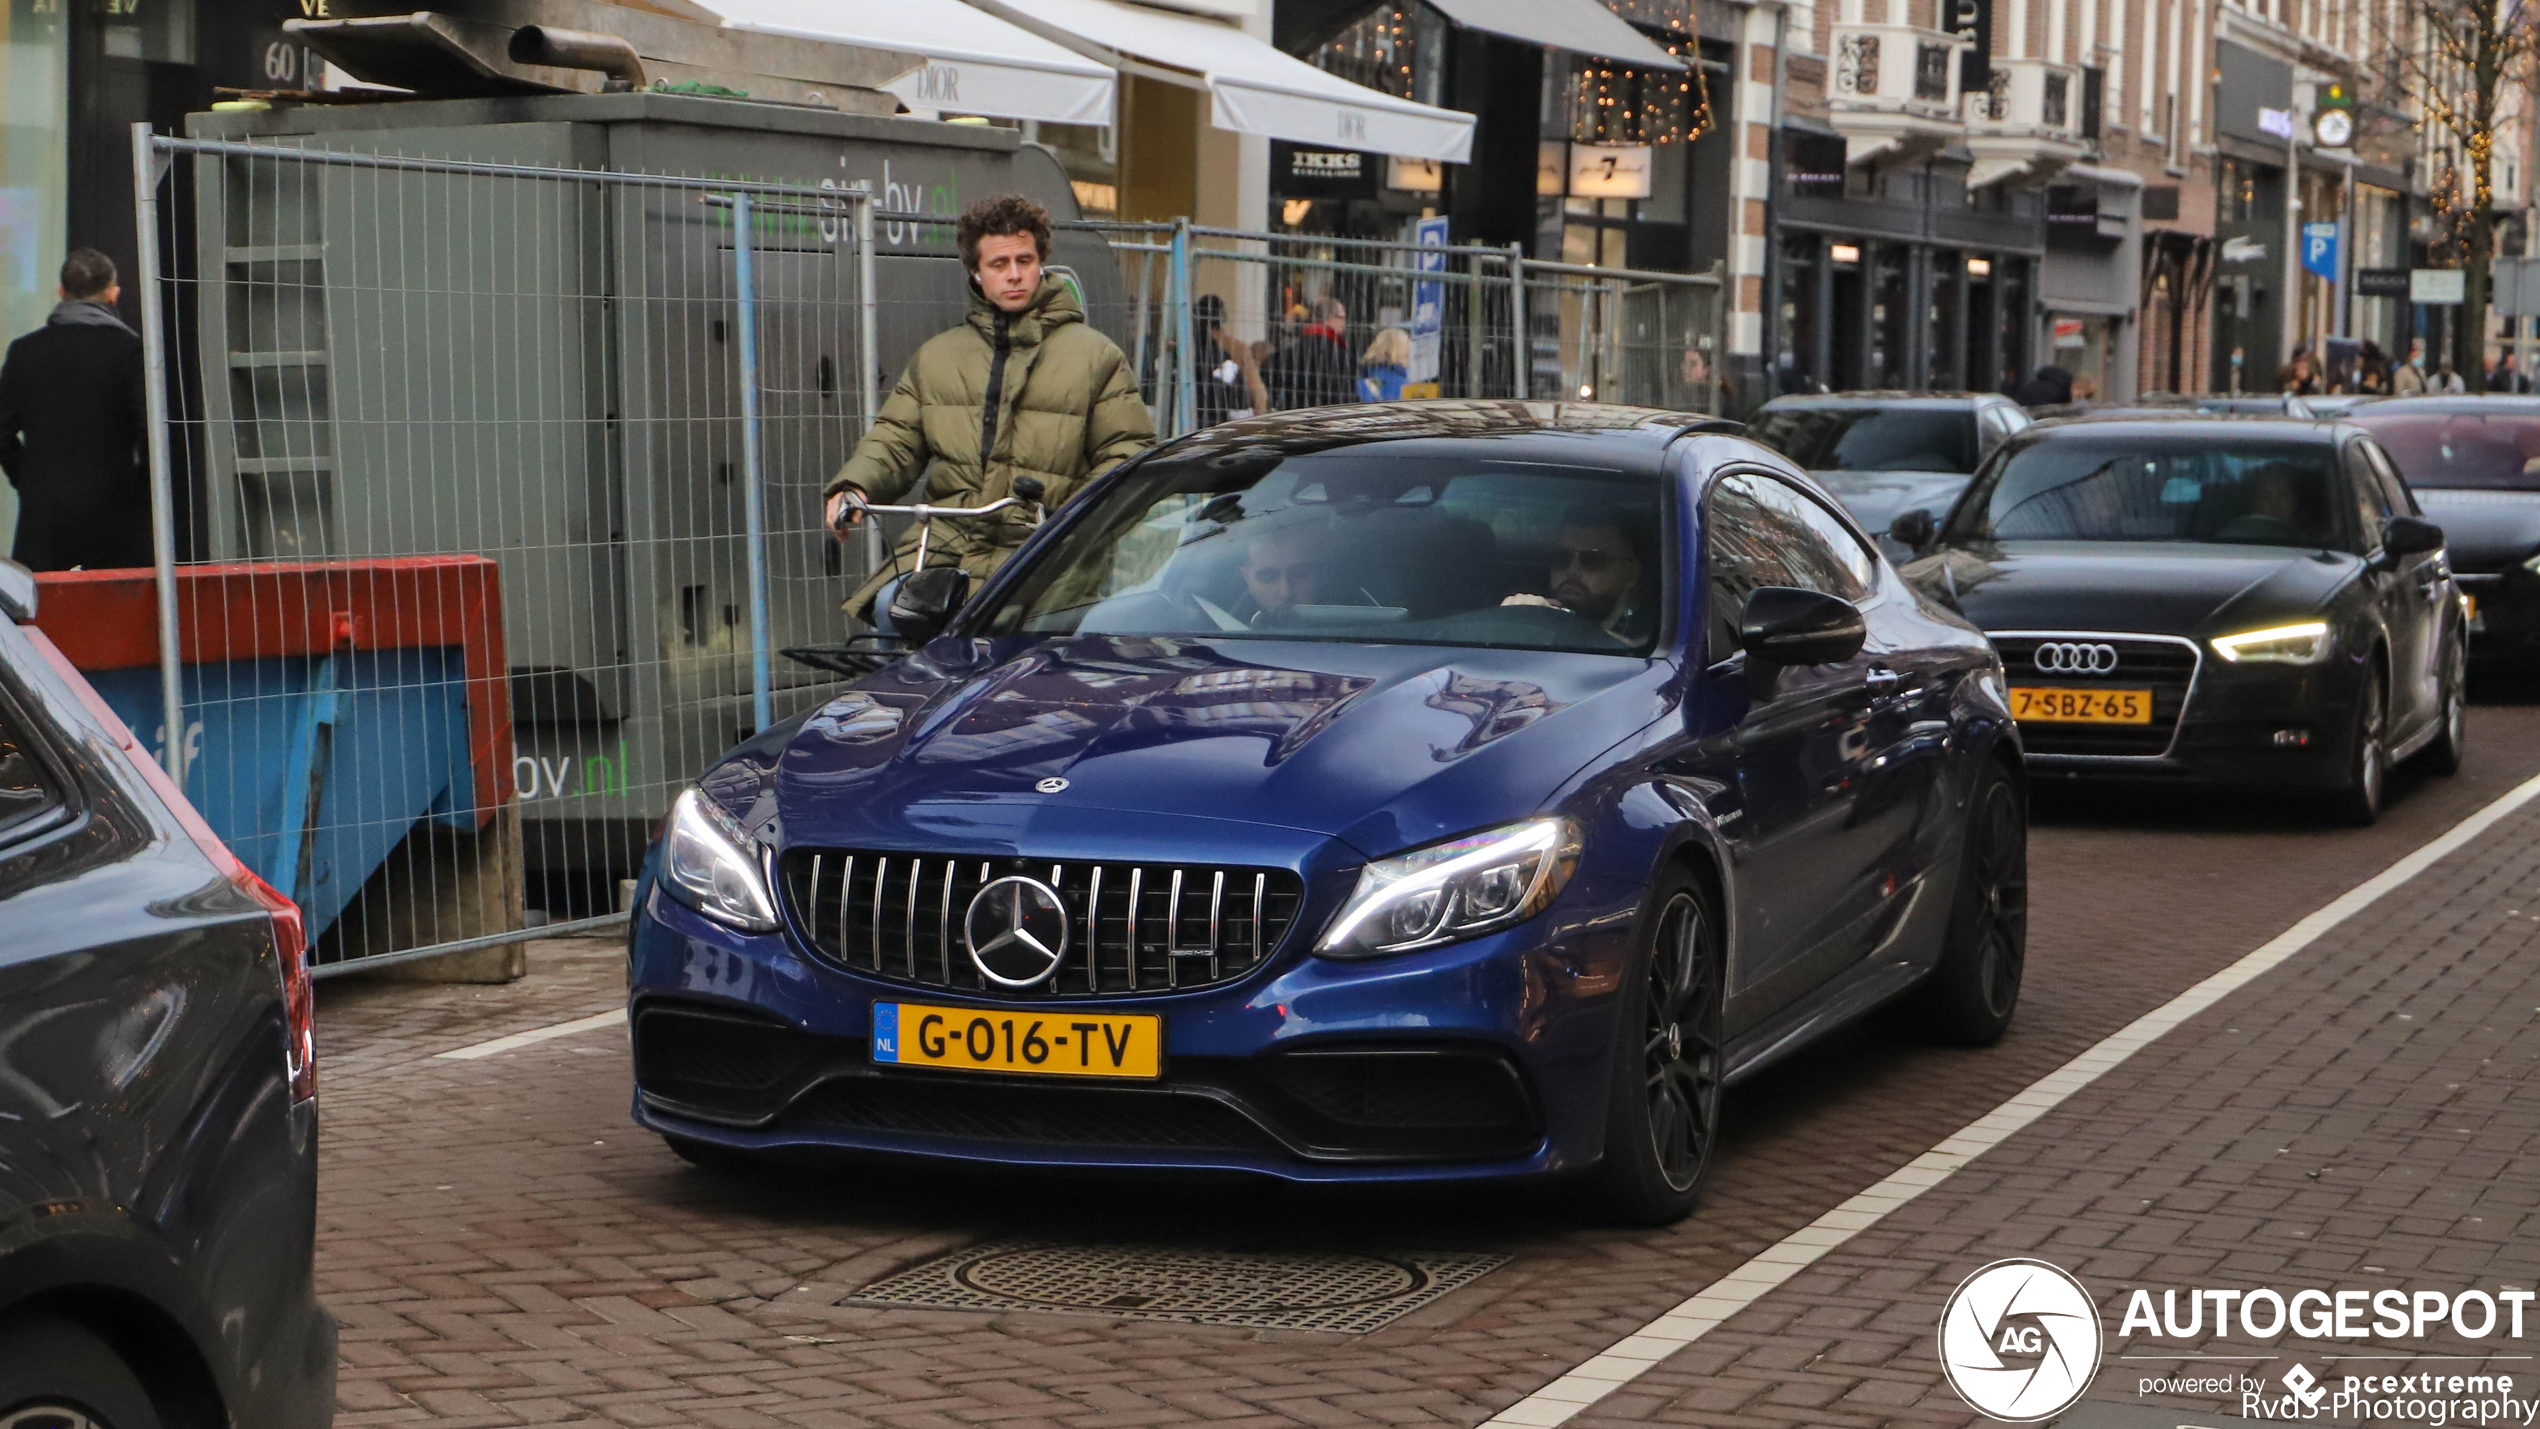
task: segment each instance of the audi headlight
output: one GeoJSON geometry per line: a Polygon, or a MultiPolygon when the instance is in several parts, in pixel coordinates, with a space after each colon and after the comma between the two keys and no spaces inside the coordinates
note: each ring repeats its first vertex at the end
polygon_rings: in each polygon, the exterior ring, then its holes
{"type": "Polygon", "coordinates": [[[665,824],[659,876],[673,897],[709,919],[741,931],[759,933],[774,931],[779,923],[756,844],[721,807],[693,787],[679,795],[665,824]]]}
{"type": "Polygon", "coordinates": [[[2328,624],[2323,621],[2305,621],[2215,637],[2209,643],[2224,660],[2235,663],[2268,663],[2313,664],[2325,658],[2331,646],[2328,624]]]}
{"type": "Polygon", "coordinates": [[[1448,943],[1518,923],[1543,910],[1574,873],[1580,848],[1579,830],[1567,819],[1547,818],[1524,821],[1366,865],[1352,894],[1316,947],[1326,957],[1351,958],[1396,953],[1448,943]]]}

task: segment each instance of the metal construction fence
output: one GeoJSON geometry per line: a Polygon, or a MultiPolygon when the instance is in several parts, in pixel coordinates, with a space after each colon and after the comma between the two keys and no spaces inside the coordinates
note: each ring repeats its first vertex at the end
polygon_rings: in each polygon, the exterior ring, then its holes
{"type": "MultiPolygon", "coordinates": [[[[620,923],[617,891],[676,793],[739,740],[830,698],[840,677],[782,656],[862,629],[839,608],[898,532],[874,524],[843,545],[821,523],[821,495],[922,337],[962,320],[967,288],[941,215],[881,211],[868,191],[161,136],[134,131],[157,556],[155,666],[89,672],[250,867],[307,909],[321,973],[620,923]]],[[[1053,268],[1133,361],[1160,431],[1169,436],[1249,410],[1391,395],[1612,401],[1714,411],[1723,316],[1718,279],[1539,264],[1512,250],[1312,239],[1169,224],[1067,223],[1053,268]]]]}

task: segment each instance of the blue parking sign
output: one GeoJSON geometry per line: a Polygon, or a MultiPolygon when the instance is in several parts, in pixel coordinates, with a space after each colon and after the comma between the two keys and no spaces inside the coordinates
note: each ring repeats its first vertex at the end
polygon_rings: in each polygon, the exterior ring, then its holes
{"type": "Polygon", "coordinates": [[[2301,263],[2307,271],[2324,278],[2334,279],[2338,276],[2339,258],[2339,224],[2333,221],[2307,222],[2302,227],[2301,263]]]}

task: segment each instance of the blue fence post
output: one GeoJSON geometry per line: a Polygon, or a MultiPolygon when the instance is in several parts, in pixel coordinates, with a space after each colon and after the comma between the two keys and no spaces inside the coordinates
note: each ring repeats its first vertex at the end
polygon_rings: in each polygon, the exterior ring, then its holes
{"type": "Polygon", "coordinates": [[[1166,435],[1181,435],[1196,426],[1196,356],[1193,346],[1190,222],[1187,217],[1177,218],[1172,240],[1171,297],[1175,355],[1172,415],[1166,435]]]}
{"type": "Polygon", "coordinates": [[[770,622],[766,544],[765,502],[761,466],[758,360],[756,338],[751,199],[746,193],[734,195],[733,212],[742,424],[743,466],[751,651],[753,729],[764,729],[773,723],[770,654],[770,622]]]}

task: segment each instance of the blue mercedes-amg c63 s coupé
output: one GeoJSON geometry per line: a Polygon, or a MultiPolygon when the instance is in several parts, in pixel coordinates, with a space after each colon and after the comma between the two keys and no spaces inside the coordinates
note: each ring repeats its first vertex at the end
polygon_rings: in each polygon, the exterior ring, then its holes
{"type": "Polygon", "coordinates": [[[1999,1038],[2018,998],[2025,936],[2025,782],[1999,661],[1981,634],[1904,583],[1862,531],[1785,459],[1698,417],[1610,406],[1424,401],[1243,419],[1163,446],[1106,477],[1056,513],[974,594],[954,572],[912,578],[895,606],[910,654],[740,746],[677,800],[645,865],[631,935],[635,1117],[693,1159],[822,1153],[1368,1183],[1574,1174],[1614,1215],[1660,1221],[1687,1213],[1717,1144],[1722,1088],[1892,998],[1920,998],[1928,1027],[1970,1044],[1999,1038]]]}

